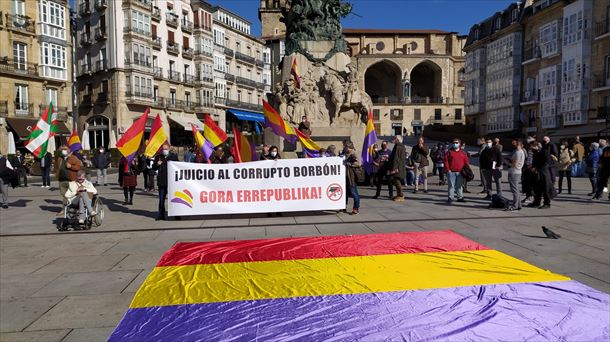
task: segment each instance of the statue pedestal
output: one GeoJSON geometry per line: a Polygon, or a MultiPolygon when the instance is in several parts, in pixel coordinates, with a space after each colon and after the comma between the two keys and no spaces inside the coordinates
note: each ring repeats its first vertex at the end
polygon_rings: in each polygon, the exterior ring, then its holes
{"type": "MultiPolygon", "coordinates": [[[[292,55],[285,57],[282,70],[282,82],[289,80],[291,76],[291,69],[293,61],[296,57],[300,75],[304,75],[310,73],[313,65],[304,55],[297,53],[293,53],[292,55]]],[[[305,42],[301,42],[301,46],[308,51],[316,58],[323,58],[334,48],[334,42],[328,41],[307,41],[305,42]]],[[[324,66],[332,69],[338,72],[346,72],[347,70],[346,66],[351,62],[350,57],[344,53],[337,53],[326,62],[325,61],[324,66]]],[[[318,79],[324,75],[312,75],[318,79]]]]}
{"type": "MultiPolygon", "coordinates": [[[[322,148],[328,148],[329,145],[335,145],[337,154],[341,151],[343,140],[351,140],[359,154],[360,155],[365,133],[365,127],[312,127],[313,134],[311,138],[315,142],[322,148]]],[[[278,146],[283,158],[298,158],[302,149],[300,142],[295,145],[286,144],[284,139],[275,135],[271,129],[267,128],[265,131],[265,144],[272,146],[278,146]]]]}

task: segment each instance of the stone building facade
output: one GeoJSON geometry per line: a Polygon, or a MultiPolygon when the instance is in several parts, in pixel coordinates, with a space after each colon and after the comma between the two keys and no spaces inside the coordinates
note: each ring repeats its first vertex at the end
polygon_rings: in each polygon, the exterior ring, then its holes
{"type": "MultiPolygon", "coordinates": [[[[605,125],[606,129],[610,124],[610,1],[596,1],[593,5],[593,34],[591,65],[592,80],[593,82],[590,102],[591,108],[589,112],[589,119],[597,125],[605,125]]],[[[608,129],[605,133],[608,134],[608,129]]]]}
{"type": "MultiPolygon", "coordinates": [[[[463,109],[463,69],[466,55],[461,51],[466,38],[455,33],[435,30],[388,30],[344,29],[344,34],[349,45],[352,61],[356,63],[360,87],[366,91],[374,102],[373,112],[378,135],[415,134],[422,132],[424,126],[431,124],[460,124],[464,122],[463,109]]],[[[272,84],[277,84],[281,78],[282,61],[285,54],[284,41],[286,28],[281,19],[281,9],[287,5],[285,0],[260,0],[259,17],[262,24],[262,37],[271,51],[272,75],[272,84]]]]}
{"type": "MultiPolygon", "coordinates": [[[[59,119],[60,135],[66,137],[72,127],[72,47],[70,29],[70,12],[67,0],[0,0],[0,151],[6,152],[8,144],[8,132],[13,132],[17,147],[21,147],[42,113],[52,100],[59,119]]],[[[61,139],[56,139],[59,144],[61,139]]]]}
{"type": "Polygon", "coordinates": [[[200,0],[78,0],[77,21],[79,48],[77,53],[78,67],[79,128],[89,130],[92,148],[111,145],[150,107],[150,113],[145,136],[147,137],[154,119],[159,113],[171,143],[178,146],[192,144],[191,123],[201,129],[205,114],[209,114],[223,128],[227,128],[227,114],[231,111],[261,111],[261,95],[239,98],[239,92],[264,91],[262,69],[266,66],[262,59],[263,43],[251,36],[249,22],[222,8],[200,0]],[[245,59],[255,71],[238,76],[236,64],[245,59]],[[244,41],[244,51],[236,52],[236,46],[244,41]]]}

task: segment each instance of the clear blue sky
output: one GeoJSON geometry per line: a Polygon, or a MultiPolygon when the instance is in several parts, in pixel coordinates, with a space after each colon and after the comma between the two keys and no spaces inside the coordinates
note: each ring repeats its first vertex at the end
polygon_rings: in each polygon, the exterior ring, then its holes
{"type": "MultiPolygon", "coordinates": [[[[436,29],[457,32],[461,34],[467,34],[470,27],[506,7],[511,3],[517,1],[497,0],[347,0],[354,5],[354,13],[363,17],[361,18],[351,15],[343,21],[344,27],[349,28],[413,29],[436,29]]],[[[208,0],[215,5],[220,5],[244,17],[253,23],[253,35],[260,35],[260,23],[258,19],[258,0],[208,0]]]]}

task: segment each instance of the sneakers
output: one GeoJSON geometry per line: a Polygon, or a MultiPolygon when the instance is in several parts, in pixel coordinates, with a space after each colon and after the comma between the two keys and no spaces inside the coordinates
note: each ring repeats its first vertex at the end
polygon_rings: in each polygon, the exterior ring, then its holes
{"type": "Polygon", "coordinates": [[[8,209],[8,205],[7,204],[3,204],[1,207],[4,209],[8,209]]]}
{"type": "Polygon", "coordinates": [[[58,216],[63,216],[65,212],[63,211],[65,210],[61,210],[60,212],[55,215],[57,216],[60,217],[58,216]]]}
{"type": "Polygon", "coordinates": [[[90,214],[90,216],[94,217],[95,216],[98,214],[96,211],[91,211],[90,214]]]}
{"type": "Polygon", "coordinates": [[[393,201],[398,202],[403,202],[405,201],[404,197],[398,196],[397,196],[393,198],[393,201]]]}
{"type": "Polygon", "coordinates": [[[359,213],[359,209],[353,209],[351,213],[349,214],[352,215],[358,215],[359,213]]]}
{"type": "Polygon", "coordinates": [[[537,209],[549,209],[551,208],[550,204],[546,204],[541,206],[537,209]]]}
{"type": "Polygon", "coordinates": [[[457,202],[464,203],[467,201],[463,198],[459,198],[457,201],[457,202]]]}
{"type": "Polygon", "coordinates": [[[81,219],[79,219],[78,222],[80,224],[84,224],[85,222],[85,220],[81,219]]]}
{"type": "Polygon", "coordinates": [[[505,207],[504,211],[517,211],[521,210],[521,208],[517,208],[513,206],[510,206],[506,208],[505,207]]]}
{"type": "Polygon", "coordinates": [[[526,197],[526,198],[522,200],[522,204],[526,203],[530,201],[531,201],[531,197],[526,197]]]}
{"type": "Polygon", "coordinates": [[[537,208],[541,205],[538,203],[539,204],[534,203],[531,203],[526,206],[529,208],[537,208]]]}

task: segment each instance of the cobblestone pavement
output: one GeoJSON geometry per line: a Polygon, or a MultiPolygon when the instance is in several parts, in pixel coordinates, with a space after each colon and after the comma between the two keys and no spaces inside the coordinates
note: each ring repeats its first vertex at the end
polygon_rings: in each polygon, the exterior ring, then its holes
{"type": "MultiPolygon", "coordinates": [[[[405,231],[423,231],[451,229],[471,239],[546,269],[569,276],[602,291],[610,292],[610,201],[590,202],[585,194],[589,192],[588,179],[575,179],[573,195],[560,195],[549,210],[527,209],[517,212],[506,212],[487,209],[487,202],[478,194],[480,187],[471,184],[467,203],[445,204],[446,188],[432,185],[428,194],[407,192],[407,200],[401,204],[384,199],[372,200],[373,190],[369,187],[360,188],[363,198],[360,216],[332,212],[283,214],[280,218],[263,215],[240,215],[186,218],[181,221],[154,221],[157,202],[155,193],[136,192],[133,206],[122,206],[122,192],[113,178],[113,185],[99,188],[107,209],[103,226],[88,232],[57,232],[54,220],[60,204],[57,189],[40,189],[40,183],[32,182],[34,186],[10,190],[10,209],[0,209],[0,341],[104,341],[125,312],[135,292],[163,253],[178,241],[206,241],[284,237],[379,233],[405,231]],[[544,224],[563,236],[557,240],[545,239],[541,229],[544,224]]],[[[504,187],[508,196],[508,183],[504,187]]]]}

